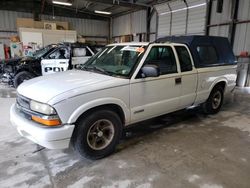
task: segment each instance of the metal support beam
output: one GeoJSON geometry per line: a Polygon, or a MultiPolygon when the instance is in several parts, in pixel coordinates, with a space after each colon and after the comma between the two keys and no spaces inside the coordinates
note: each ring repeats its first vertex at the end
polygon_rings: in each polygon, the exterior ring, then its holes
{"type": "Polygon", "coordinates": [[[170,25],[169,32],[170,30],[169,35],[172,36],[172,21],[173,15],[171,6],[170,6],[168,2],[167,5],[170,11],[170,25]]]}
{"type": "Polygon", "coordinates": [[[45,0],[42,0],[41,3],[41,14],[43,14],[45,6],[45,0]]]}
{"type": "Polygon", "coordinates": [[[113,18],[110,18],[109,23],[109,37],[108,41],[109,39],[108,43],[111,43],[112,42],[113,32],[113,18]]]}
{"type": "Polygon", "coordinates": [[[140,10],[136,9],[133,9],[131,10],[123,11],[123,12],[115,14],[112,15],[112,19],[113,18],[121,16],[132,13],[140,10]]]}
{"type": "Polygon", "coordinates": [[[151,19],[152,15],[151,17],[151,10],[152,12],[151,8],[148,8],[147,11],[146,26],[146,41],[149,41],[150,39],[150,25],[151,19]]]}
{"type": "Polygon", "coordinates": [[[149,7],[151,7],[151,5],[149,5],[141,3],[136,3],[138,2],[133,3],[128,1],[124,1],[116,0],[118,1],[114,0],[116,1],[110,0],[87,0],[90,2],[105,4],[114,5],[118,5],[123,7],[127,7],[135,9],[145,9],[149,7]]]}
{"type": "Polygon", "coordinates": [[[158,38],[158,34],[159,20],[159,14],[157,10],[156,13],[156,29],[155,40],[159,39],[158,38]]]}
{"type": "Polygon", "coordinates": [[[212,5],[212,0],[207,0],[206,3],[207,3],[206,18],[206,26],[205,35],[208,36],[209,34],[209,27],[211,20],[212,5]]]}
{"type": "Polygon", "coordinates": [[[236,27],[237,18],[239,5],[239,0],[232,0],[231,18],[231,22],[229,26],[229,40],[232,46],[233,46],[235,37],[236,27]]]}
{"type": "Polygon", "coordinates": [[[189,12],[188,5],[186,0],[183,0],[185,4],[187,9],[186,10],[186,20],[185,31],[186,36],[187,35],[188,21],[189,12]]]}

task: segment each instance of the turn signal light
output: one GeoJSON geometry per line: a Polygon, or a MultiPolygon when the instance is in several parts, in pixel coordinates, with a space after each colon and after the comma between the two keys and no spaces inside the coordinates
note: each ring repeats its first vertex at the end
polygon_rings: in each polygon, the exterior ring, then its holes
{"type": "Polygon", "coordinates": [[[36,122],[40,123],[44,125],[51,126],[56,126],[61,124],[59,123],[61,123],[59,119],[43,119],[39,117],[35,116],[32,116],[32,120],[36,122]]]}

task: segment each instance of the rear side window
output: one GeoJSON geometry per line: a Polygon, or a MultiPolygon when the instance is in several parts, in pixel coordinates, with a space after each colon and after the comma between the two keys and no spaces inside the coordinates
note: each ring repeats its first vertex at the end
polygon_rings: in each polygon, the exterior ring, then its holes
{"type": "Polygon", "coordinates": [[[85,47],[81,47],[83,48],[73,48],[73,57],[80,57],[91,56],[92,55],[90,51],[85,47]]]}
{"type": "Polygon", "coordinates": [[[208,65],[207,66],[215,64],[217,64],[218,59],[216,51],[214,47],[212,46],[197,46],[197,51],[199,55],[200,60],[200,64],[204,65],[204,66],[208,65]]]}
{"type": "Polygon", "coordinates": [[[192,65],[190,56],[187,49],[185,48],[187,47],[181,46],[175,46],[179,60],[181,69],[181,73],[182,72],[192,71],[192,65]]]}
{"type": "Polygon", "coordinates": [[[55,50],[55,51],[50,54],[49,53],[48,59],[68,59],[70,58],[70,54],[68,48],[64,47],[60,48],[59,48],[55,50]]]}
{"type": "Polygon", "coordinates": [[[146,64],[153,64],[158,66],[160,70],[160,74],[162,75],[166,74],[175,73],[177,72],[177,68],[174,54],[172,48],[168,46],[156,46],[152,47],[145,61],[146,64]]]}

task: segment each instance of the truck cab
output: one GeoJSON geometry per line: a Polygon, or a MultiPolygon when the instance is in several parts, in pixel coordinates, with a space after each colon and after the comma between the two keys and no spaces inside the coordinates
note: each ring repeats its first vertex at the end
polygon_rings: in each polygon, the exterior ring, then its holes
{"type": "Polygon", "coordinates": [[[80,66],[79,69],[33,79],[22,84],[18,88],[17,102],[11,108],[11,121],[21,135],[45,147],[52,149],[68,148],[71,143],[82,156],[95,159],[104,157],[112,153],[119,141],[124,127],[145,120],[195,105],[201,105],[205,113],[214,114],[219,111],[223,103],[224,94],[232,91],[236,82],[236,62],[231,48],[227,39],[219,37],[189,36],[180,41],[170,41],[179,39],[162,39],[153,43],[122,43],[109,45],[95,55],[85,64],[80,66]],[[222,52],[227,49],[226,53],[222,52]]]}

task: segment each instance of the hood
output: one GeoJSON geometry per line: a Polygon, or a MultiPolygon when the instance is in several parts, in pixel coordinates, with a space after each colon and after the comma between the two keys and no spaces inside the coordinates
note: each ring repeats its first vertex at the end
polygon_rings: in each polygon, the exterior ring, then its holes
{"type": "Polygon", "coordinates": [[[13,58],[9,59],[5,59],[0,61],[1,64],[7,64],[11,63],[11,64],[19,62],[21,59],[22,58],[13,58]]]}
{"type": "Polygon", "coordinates": [[[14,58],[2,60],[1,59],[0,63],[11,64],[17,64],[22,62],[31,61],[35,59],[35,57],[26,56],[24,57],[14,58]]]}
{"type": "Polygon", "coordinates": [[[90,72],[78,70],[72,70],[70,71],[66,71],[61,73],[57,73],[45,76],[41,76],[24,82],[17,88],[18,93],[28,98],[44,103],[54,104],[60,101],[77,95],[95,91],[98,90],[116,86],[121,85],[128,84],[130,79],[125,79],[113,77],[101,74],[90,72]]]}
{"type": "Polygon", "coordinates": [[[22,61],[31,61],[37,58],[30,56],[24,56],[26,57],[22,57],[21,60],[22,61]]]}

